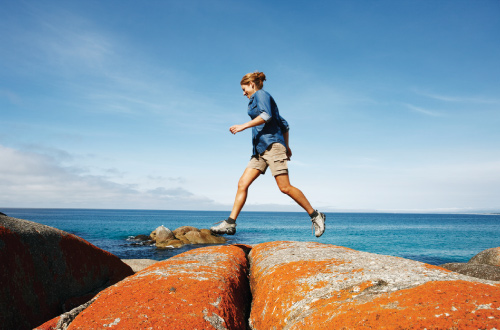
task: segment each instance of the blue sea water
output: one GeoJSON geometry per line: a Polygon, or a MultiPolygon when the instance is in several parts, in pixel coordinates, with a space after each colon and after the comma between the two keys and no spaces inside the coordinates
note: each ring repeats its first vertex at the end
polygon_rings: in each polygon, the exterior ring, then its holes
{"type": "MultiPolygon", "coordinates": [[[[242,212],[238,220],[237,234],[233,236],[227,236],[229,244],[237,243],[252,244],[278,240],[313,241],[348,247],[357,250],[406,258],[437,265],[449,262],[467,262],[471,257],[485,249],[500,246],[500,214],[398,214],[376,213],[327,213],[326,233],[318,239],[312,234],[310,221],[306,213],[284,212],[242,212]]],[[[188,225],[200,228],[208,228],[215,222],[227,218],[228,212],[208,211],[125,210],[80,209],[1,209],[7,215],[48,225],[72,233],[85,239],[93,244],[122,258],[131,259],[149,259],[162,260],[200,245],[185,246],[179,249],[160,250],[152,246],[135,245],[129,238],[141,234],[149,235],[154,229],[161,225],[173,230],[181,226],[188,225]]]]}

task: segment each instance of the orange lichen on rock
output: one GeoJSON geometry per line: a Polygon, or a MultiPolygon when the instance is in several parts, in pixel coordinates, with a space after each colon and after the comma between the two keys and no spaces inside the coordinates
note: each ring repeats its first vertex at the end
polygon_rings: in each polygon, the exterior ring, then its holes
{"type": "Polygon", "coordinates": [[[111,282],[116,282],[133,273],[132,269],[118,258],[110,253],[100,249],[80,238],[55,228],[24,220],[0,215],[0,294],[0,327],[7,329],[31,329],[62,313],[64,305],[68,300],[86,295],[105,286],[111,282]]]}
{"type": "Polygon", "coordinates": [[[57,325],[60,318],[60,316],[58,316],[54,318],[35,328],[32,330],[58,330],[57,325]]]}
{"type": "Polygon", "coordinates": [[[108,281],[113,285],[124,278],[133,274],[133,270],[116,256],[107,251],[100,249],[87,241],[75,235],[64,233],[61,237],[59,244],[60,250],[65,257],[66,266],[73,277],[83,285],[89,285],[87,283],[99,281],[103,283],[108,281]]]}
{"type": "Polygon", "coordinates": [[[162,262],[158,262],[100,293],[92,304],[77,316],[68,329],[100,329],[108,327],[115,327],[121,329],[246,329],[245,314],[249,299],[248,280],[248,264],[244,250],[234,246],[214,246],[189,251],[162,262]]]}
{"type": "Polygon", "coordinates": [[[500,285],[487,281],[471,278],[436,267],[411,260],[362,252],[325,244],[320,247],[315,243],[285,242],[274,242],[255,245],[250,253],[251,273],[251,288],[253,296],[250,324],[253,330],[266,329],[450,329],[486,329],[500,328],[500,285]]]}
{"type": "Polygon", "coordinates": [[[304,258],[307,254],[306,250],[339,249],[345,249],[340,247],[316,243],[306,243],[301,245],[299,249],[293,249],[297,242],[270,242],[254,246],[250,254],[251,264],[251,287],[253,298],[250,322],[253,329],[270,329],[274,327],[278,329],[285,327],[289,320],[295,317],[296,305],[300,303],[303,298],[308,296],[312,297],[320,291],[323,286],[328,283],[324,278],[314,278],[319,274],[333,273],[336,266],[344,263],[345,261],[328,258],[304,258]],[[273,258],[275,262],[266,262],[273,258]]]}
{"type": "Polygon", "coordinates": [[[307,317],[289,329],[426,329],[491,329],[500,326],[500,287],[485,284],[459,280],[443,282],[437,281],[428,282],[420,286],[391,293],[384,294],[368,302],[356,299],[334,306],[324,303],[320,308],[316,308],[314,314],[307,317]]]}

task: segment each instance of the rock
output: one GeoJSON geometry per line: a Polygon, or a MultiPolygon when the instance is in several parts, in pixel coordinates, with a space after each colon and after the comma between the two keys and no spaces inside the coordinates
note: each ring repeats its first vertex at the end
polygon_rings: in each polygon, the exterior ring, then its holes
{"type": "Polygon", "coordinates": [[[200,229],[200,233],[204,233],[208,235],[212,235],[213,236],[212,232],[208,229],[200,229]]]}
{"type": "Polygon", "coordinates": [[[159,226],[155,231],[156,233],[156,243],[162,243],[175,238],[175,237],[172,231],[169,229],[163,226],[159,226]]]}
{"type": "Polygon", "coordinates": [[[0,216],[8,216],[2,212],[0,212],[0,216]]]}
{"type": "Polygon", "coordinates": [[[179,247],[183,245],[180,241],[176,240],[174,235],[172,231],[167,228],[163,227],[165,226],[160,226],[155,230],[156,234],[156,242],[155,244],[157,248],[170,248],[179,247]]]}
{"type": "Polygon", "coordinates": [[[248,262],[242,249],[234,246],[214,246],[192,250],[155,264],[129,277],[117,284],[101,292],[93,303],[76,317],[68,329],[103,329],[107,328],[126,329],[246,329],[245,309],[250,300],[247,280],[248,262]]]}
{"type": "Polygon", "coordinates": [[[155,244],[157,248],[163,249],[166,248],[179,248],[186,244],[223,244],[228,241],[223,237],[212,234],[209,229],[200,229],[190,226],[183,226],[178,228],[172,232],[167,228],[160,226],[148,236],[153,240],[151,242],[155,244]]]}
{"type": "Polygon", "coordinates": [[[158,242],[156,243],[156,247],[161,249],[168,248],[178,248],[183,246],[185,244],[180,240],[176,239],[172,239],[172,240],[162,242],[158,242]]]}
{"type": "Polygon", "coordinates": [[[156,242],[156,229],[154,230],[150,233],[150,237],[153,242],[156,242]]]}
{"type": "Polygon", "coordinates": [[[221,244],[226,242],[226,239],[220,236],[216,236],[212,235],[209,231],[207,234],[207,232],[203,230],[201,231],[191,231],[187,232],[184,236],[188,239],[191,244],[221,244]]]}
{"type": "Polygon", "coordinates": [[[159,261],[155,260],[149,259],[122,259],[122,261],[131,267],[134,272],[137,272],[159,261]]]}
{"type": "Polygon", "coordinates": [[[61,330],[57,328],[58,321],[60,320],[61,316],[58,316],[54,318],[33,329],[34,330],[61,330]]]}
{"type": "Polygon", "coordinates": [[[150,236],[146,235],[136,235],[138,236],[130,237],[128,239],[129,241],[133,241],[132,245],[139,245],[141,246],[152,245],[156,242],[152,240],[150,236]]]}
{"type": "Polygon", "coordinates": [[[363,252],[326,244],[298,242],[269,242],[254,246],[249,255],[250,263],[250,281],[253,298],[249,323],[252,329],[356,329],[360,328],[379,329],[433,329],[498,328],[500,317],[500,287],[498,283],[469,277],[440,268],[415,261],[363,252]]]}
{"type": "Polygon", "coordinates": [[[138,235],[134,237],[135,240],[142,241],[150,241],[151,239],[151,237],[146,235],[138,235]]]}
{"type": "Polygon", "coordinates": [[[132,274],[132,269],[117,257],[103,250],[76,236],[51,227],[24,220],[4,216],[0,216],[0,310],[1,328],[6,329],[30,329],[64,312],[63,306],[67,301],[86,295],[91,292],[115,283],[132,274]]]}
{"type": "Polygon", "coordinates": [[[192,231],[200,231],[199,229],[191,226],[181,226],[173,231],[173,232],[176,237],[181,235],[185,235],[187,232],[192,231]]]}
{"type": "Polygon", "coordinates": [[[465,275],[483,279],[494,281],[500,281],[500,267],[484,264],[455,263],[448,263],[439,266],[441,267],[458,273],[465,275]]]}
{"type": "Polygon", "coordinates": [[[486,264],[500,267],[500,247],[495,247],[497,248],[491,248],[483,251],[479,253],[470,259],[468,263],[471,264],[486,264]]]}
{"type": "Polygon", "coordinates": [[[66,330],[69,326],[76,316],[92,304],[95,299],[92,299],[86,303],[73,309],[72,310],[50,320],[32,330],[66,330]]]}
{"type": "Polygon", "coordinates": [[[191,244],[191,241],[190,243],[189,239],[186,238],[185,235],[176,235],[176,237],[175,235],[176,239],[180,240],[183,244],[191,244]]]}

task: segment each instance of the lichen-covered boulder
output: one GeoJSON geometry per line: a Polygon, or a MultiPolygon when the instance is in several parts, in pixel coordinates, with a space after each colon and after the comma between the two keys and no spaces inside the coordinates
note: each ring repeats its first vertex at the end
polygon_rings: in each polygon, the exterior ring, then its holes
{"type": "Polygon", "coordinates": [[[495,281],[500,281],[500,267],[486,264],[480,264],[458,263],[448,263],[439,266],[441,267],[458,273],[465,275],[483,279],[495,281]]]}
{"type": "Polygon", "coordinates": [[[91,299],[91,300],[61,315],[54,318],[35,328],[32,330],[66,330],[71,323],[78,314],[92,304],[95,299],[91,299]]]}
{"type": "Polygon", "coordinates": [[[479,253],[470,259],[468,263],[471,264],[485,264],[500,267],[500,247],[495,247],[497,248],[491,248],[483,251],[479,253]]]}
{"type": "Polygon", "coordinates": [[[132,269],[117,257],[103,250],[76,236],[54,228],[28,221],[0,215],[0,326],[4,329],[31,329],[64,312],[63,305],[70,309],[74,307],[69,305],[68,301],[77,301],[79,297],[84,296],[92,297],[90,293],[115,283],[132,274],[132,269]]]}
{"type": "Polygon", "coordinates": [[[494,282],[476,279],[433,266],[411,260],[362,252],[327,244],[296,242],[272,242],[255,245],[249,255],[251,276],[250,280],[253,299],[249,324],[252,329],[407,329],[484,329],[500,328],[500,286],[494,282]]]}
{"type": "Polygon", "coordinates": [[[93,303],[77,316],[68,328],[69,330],[82,329],[103,329],[107,328],[126,329],[242,329],[246,329],[245,309],[249,302],[248,264],[244,250],[236,246],[215,246],[192,250],[155,264],[129,277],[112,287],[101,292],[93,303]]]}
{"type": "Polygon", "coordinates": [[[61,318],[61,316],[58,316],[40,325],[33,329],[34,330],[60,330],[57,326],[59,321],[61,318]]]}

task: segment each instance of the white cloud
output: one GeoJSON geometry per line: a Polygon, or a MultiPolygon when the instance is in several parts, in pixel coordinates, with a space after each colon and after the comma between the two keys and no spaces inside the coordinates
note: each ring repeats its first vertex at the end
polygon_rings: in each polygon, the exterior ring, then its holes
{"type": "Polygon", "coordinates": [[[421,107],[416,106],[409,104],[404,104],[406,107],[415,112],[426,115],[434,117],[439,117],[444,115],[440,113],[432,110],[425,109],[421,107]]]}
{"type": "Polygon", "coordinates": [[[212,200],[203,196],[196,195],[181,187],[168,187],[160,186],[153,189],[143,189],[140,184],[132,183],[117,183],[104,176],[90,175],[85,169],[62,165],[57,157],[30,151],[20,151],[0,145],[0,185],[2,189],[0,193],[0,207],[62,207],[105,208],[124,208],[183,209],[212,209],[217,206],[212,200]]]}

